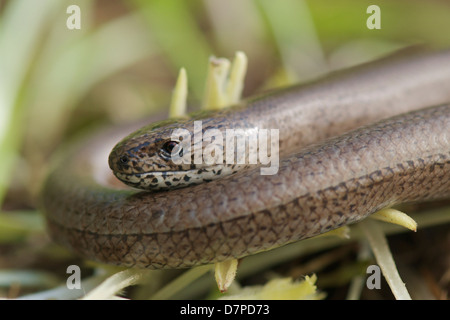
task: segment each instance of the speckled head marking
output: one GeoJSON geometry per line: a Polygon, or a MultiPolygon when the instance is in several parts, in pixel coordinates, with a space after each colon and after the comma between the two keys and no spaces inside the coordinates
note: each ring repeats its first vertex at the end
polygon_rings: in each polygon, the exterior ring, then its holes
{"type": "MultiPolygon", "coordinates": [[[[140,189],[151,190],[160,190],[177,188],[210,181],[236,172],[251,166],[247,163],[239,164],[226,162],[225,149],[220,149],[218,153],[212,153],[217,157],[222,152],[222,160],[206,163],[195,158],[194,148],[199,147],[202,154],[212,141],[197,141],[193,138],[187,140],[182,136],[174,136],[175,130],[186,130],[194,136],[196,130],[195,121],[202,117],[195,117],[189,120],[168,120],[149,125],[131,134],[118,143],[111,152],[109,158],[109,165],[116,177],[127,185],[140,189]],[[185,161],[175,161],[174,156],[184,157],[185,161]],[[186,156],[186,146],[192,151],[186,156]]],[[[226,129],[235,126],[236,122],[229,118],[218,116],[204,121],[201,128],[202,132],[213,129],[217,130],[225,136],[226,129]]],[[[246,123],[238,122],[237,125],[242,127],[244,134],[255,128],[246,123]]],[[[247,147],[244,152],[248,152],[247,147]]]]}

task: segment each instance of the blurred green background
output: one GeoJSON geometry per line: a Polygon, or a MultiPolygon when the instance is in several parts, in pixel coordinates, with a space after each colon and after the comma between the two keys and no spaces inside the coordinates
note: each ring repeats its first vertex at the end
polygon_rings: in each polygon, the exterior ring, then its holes
{"type": "MultiPolygon", "coordinates": [[[[167,107],[179,67],[186,67],[189,79],[190,101],[195,107],[202,97],[208,57],[212,55],[232,58],[236,50],[244,51],[250,60],[244,96],[267,88],[310,79],[331,70],[366,61],[401,47],[418,44],[437,49],[450,46],[450,1],[396,0],[285,0],[281,1],[261,0],[248,1],[236,0],[96,0],[0,0],[0,153],[2,161],[0,168],[0,201],[4,218],[10,217],[4,212],[34,211],[38,206],[38,193],[52,154],[65,141],[78,132],[92,126],[130,121],[167,107]],[[381,30],[369,30],[365,24],[370,15],[366,12],[367,6],[377,4],[381,10],[381,30]],[[81,30],[68,30],[66,23],[71,14],[65,11],[73,3],[81,8],[81,30]]],[[[13,268],[15,263],[9,254],[2,255],[6,249],[0,252],[0,268],[13,268]]],[[[28,228],[14,225],[22,240],[34,226],[34,219],[28,228]]],[[[17,232],[10,238],[4,230],[0,239],[5,243],[17,238],[17,232]]]]}

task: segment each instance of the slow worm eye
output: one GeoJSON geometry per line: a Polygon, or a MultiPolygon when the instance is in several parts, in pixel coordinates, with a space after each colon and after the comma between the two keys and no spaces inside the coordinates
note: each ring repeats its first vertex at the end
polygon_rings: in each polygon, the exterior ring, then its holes
{"type": "Polygon", "coordinates": [[[179,142],[171,140],[172,141],[165,142],[161,149],[162,153],[162,156],[165,158],[171,158],[173,154],[174,155],[179,154],[181,157],[182,155],[182,148],[179,146],[179,142]]]}

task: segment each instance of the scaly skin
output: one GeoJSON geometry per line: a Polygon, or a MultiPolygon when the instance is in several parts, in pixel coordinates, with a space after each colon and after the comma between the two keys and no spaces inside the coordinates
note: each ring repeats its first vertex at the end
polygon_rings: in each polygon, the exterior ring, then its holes
{"type": "Polygon", "coordinates": [[[235,119],[257,123],[262,128],[280,128],[280,149],[284,155],[278,173],[272,176],[262,176],[257,168],[207,183],[181,189],[155,193],[113,188],[98,179],[105,179],[106,151],[98,150],[114,144],[111,134],[99,136],[82,146],[76,146],[64,155],[49,176],[43,190],[43,205],[51,238],[88,258],[113,264],[151,268],[181,268],[241,257],[319,234],[362,219],[381,208],[403,202],[450,198],[450,106],[446,105],[430,108],[425,107],[450,102],[450,52],[444,52],[420,57],[394,58],[335,74],[311,84],[286,89],[243,102],[241,106],[209,118],[211,124],[235,119]],[[324,139],[374,121],[409,111],[414,111],[328,140],[324,139]],[[98,152],[103,156],[104,163],[98,164],[98,152]],[[297,152],[290,152],[306,145],[310,145],[297,152]]]}

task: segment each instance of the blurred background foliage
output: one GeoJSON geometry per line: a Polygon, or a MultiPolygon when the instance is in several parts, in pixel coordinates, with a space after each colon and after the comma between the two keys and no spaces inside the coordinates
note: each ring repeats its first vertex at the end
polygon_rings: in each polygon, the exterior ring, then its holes
{"type": "MultiPolygon", "coordinates": [[[[86,128],[98,125],[127,122],[167,107],[179,67],[185,67],[188,73],[191,105],[196,106],[202,97],[208,57],[212,55],[231,58],[237,50],[245,51],[250,61],[244,96],[267,88],[310,79],[331,70],[365,61],[401,47],[418,44],[433,48],[442,48],[450,46],[450,0],[423,1],[419,0],[285,0],[281,1],[261,0],[95,0],[0,0],[0,153],[2,161],[0,168],[0,198],[4,230],[13,230],[11,237],[4,236],[6,243],[34,229],[35,221],[28,227],[5,213],[27,210],[38,208],[38,193],[52,154],[65,141],[86,128]],[[381,9],[381,30],[370,30],[366,27],[367,7],[376,3],[381,9]],[[70,30],[65,26],[70,14],[65,11],[73,3],[81,8],[81,30],[70,30]]],[[[0,253],[0,268],[11,268],[15,265],[10,255],[0,253]]]]}

